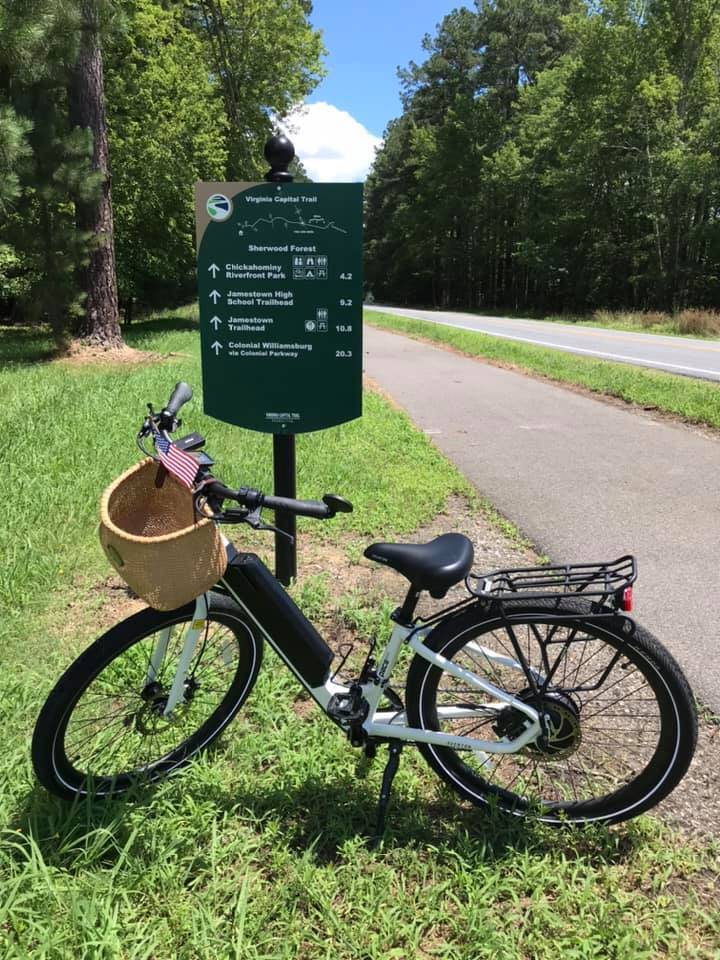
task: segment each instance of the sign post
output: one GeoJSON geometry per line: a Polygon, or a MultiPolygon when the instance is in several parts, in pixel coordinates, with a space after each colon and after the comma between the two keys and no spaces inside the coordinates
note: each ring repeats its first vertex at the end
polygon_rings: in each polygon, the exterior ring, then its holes
{"type": "MultiPolygon", "coordinates": [[[[195,189],[204,412],[226,422],[273,434],[274,491],[277,496],[295,497],[295,434],[331,427],[362,415],[362,188],[360,184],[296,184],[287,169],[294,156],[294,148],[286,137],[272,137],[264,151],[271,168],[264,183],[198,183],[195,189]]],[[[295,517],[277,511],[276,576],[286,586],[296,574],[295,517]]]]}
{"type": "MultiPolygon", "coordinates": [[[[297,540],[296,519],[294,515],[285,511],[276,511],[276,526],[280,532],[275,534],[275,556],[276,566],[275,573],[278,580],[287,587],[297,575],[297,540]]],[[[294,434],[283,435],[273,434],[273,479],[275,495],[294,499],[296,495],[296,447],[294,434]]],[[[265,176],[266,181],[278,183],[292,182],[293,178],[287,169],[294,156],[294,147],[286,137],[279,136],[270,139],[266,144],[264,152],[265,158],[270,165],[270,169],[265,176]]]]}

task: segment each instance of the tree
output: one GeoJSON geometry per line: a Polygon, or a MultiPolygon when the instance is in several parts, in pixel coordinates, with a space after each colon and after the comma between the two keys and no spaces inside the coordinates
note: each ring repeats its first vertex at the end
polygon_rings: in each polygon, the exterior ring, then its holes
{"type": "Polygon", "coordinates": [[[720,157],[716,148],[720,126],[720,0],[602,0],[586,4],[568,0],[478,0],[475,11],[455,10],[424,43],[428,60],[401,73],[404,115],[390,126],[367,185],[367,274],[384,298],[452,306],[587,310],[597,307],[678,308],[691,304],[720,306],[720,157]],[[394,253],[398,269],[386,268],[394,253]]]}
{"type": "Polygon", "coordinates": [[[264,143],[274,130],[275,118],[283,118],[314,89],[323,74],[320,58],[324,50],[320,33],[308,21],[313,5],[305,0],[199,0],[190,4],[180,3],[187,23],[204,42],[206,49],[206,60],[221,86],[227,120],[227,180],[261,179],[265,169],[262,162],[264,143]]]}
{"type": "Polygon", "coordinates": [[[263,174],[262,150],[266,136],[320,78],[321,37],[307,21],[312,5],[302,0],[5,0],[0,10],[0,298],[17,298],[13,307],[24,319],[49,321],[60,341],[78,332],[87,340],[107,346],[120,343],[113,275],[113,197],[117,205],[118,287],[127,307],[137,299],[150,303],[191,295],[194,285],[192,182],[197,179],[250,179],[263,174]],[[110,156],[114,175],[111,197],[110,156]]]}
{"type": "MultiPolygon", "coordinates": [[[[0,216],[5,223],[10,218],[14,201],[20,193],[20,183],[17,169],[30,152],[26,139],[31,127],[30,123],[18,117],[10,105],[0,105],[0,216]]],[[[2,232],[0,232],[0,317],[8,311],[23,289],[22,279],[18,276],[21,266],[20,258],[12,245],[2,240],[2,232]]]]}
{"type": "Polygon", "coordinates": [[[69,110],[71,126],[89,131],[92,138],[92,154],[91,169],[100,176],[100,190],[92,197],[78,195],[75,200],[76,220],[79,231],[88,233],[93,238],[88,265],[83,269],[81,287],[85,295],[82,317],[78,333],[82,341],[105,348],[117,348],[123,343],[119,323],[109,155],[104,92],[102,55],[100,45],[100,18],[96,0],[80,0],[80,34],[77,61],[70,74],[69,93],[69,110]]]}
{"type": "Polygon", "coordinates": [[[18,167],[21,162],[29,153],[26,137],[32,126],[29,122],[18,117],[12,107],[8,105],[0,105],[0,213],[7,214],[11,201],[16,199],[20,191],[18,172],[18,167]]]}
{"type": "Polygon", "coordinates": [[[65,337],[68,324],[81,308],[75,273],[89,249],[87,237],[78,235],[74,219],[73,193],[90,197],[96,186],[89,167],[89,140],[83,131],[69,131],[66,91],[69,65],[76,60],[77,9],[73,3],[58,4],[48,0],[33,0],[27,3],[4,3],[0,8],[0,103],[4,103],[6,117],[12,112],[23,126],[23,141],[16,156],[14,180],[10,180],[14,198],[5,204],[5,215],[0,222],[0,242],[13,251],[13,312],[22,319],[48,319],[59,341],[65,337]]]}
{"type": "Polygon", "coordinates": [[[195,292],[194,183],[199,180],[225,180],[227,158],[227,123],[222,96],[207,67],[202,40],[184,24],[180,8],[164,9],[152,0],[133,0],[126,5],[126,28],[115,35],[106,46],[106,86],[111,153],[113,158],[113,200],[115,213],[119,295],[128,319],[134,303],[172,304],[189,299],[195,292]]]}
{"type": "Polygon", "coordinates": [[[25,149],[17,170],[17,196],[14,209],[0,227],[0,240],[12,244],[22,272],[15,289],[20,293],[19,311],[27,319],[49,320],[58,341],[63,342],[85,312],[85,298],[78,281],[91,256],[96,242],[92,229],[79,229],[76,217],[87,219],[101,189],[103,174],[92,169],[93,135],[81,112],[79,76],[82,71],[80,56],[92,59],[91,44],[80,42],[83,24],[82,2],[56,3],[49,0],[33,0],[29,3],[10,3],[3,6],[0,21],[0,98],[25,122],[25,149]],[[71,125],[68,87],[74,87],[80,125],[71,125]]]}

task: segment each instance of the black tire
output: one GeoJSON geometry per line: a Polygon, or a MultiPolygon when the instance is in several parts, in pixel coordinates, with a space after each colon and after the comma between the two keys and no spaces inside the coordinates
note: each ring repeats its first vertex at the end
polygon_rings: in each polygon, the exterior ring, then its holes
{"type": "MultiPolygon", "coordinates": [[[[477,805],[493,805],[503,811],[553,824],[601,822],[608,824],[631,818],[656,805],[680,782],[692,760],[697,737],[697,716],[691,691],[677,663],[655,638],[639,625],[629,638],[622,632],[619,619],[591,622],[582,619],[589,607],[580,602],[565,606],[572,619],[559,619],[543,601],[531,605],[511,604],[514,633],[527,660],[545,677],[565,647],[544,701],[552,732],[544,743],[529,744],[521,751],[501,757],[421,743],[418,748],[435,772],[463,797],[477,805]],[[546,636],[552,630],[548,666],[542,664],[540,638],[546,636]],[[575,691],[574,687],[589,687],[603,680],[599,689],[575,691]]],[[[500,718],[489,696],[471,688],[416,654],[408,674],[405,703],[411,726],[472,736],[489,741],[516,737],[522,728],[523,714],[509,706],[500,718]],[[453,705],[476,715],[456,720],[437,711],[453,705]]],[[[523,671],[490,658],[480,647],[516,659],[511,637],[498,614],[475,607],[438,625],[425,642],[427,647],[531,703],[532,692],[523,671]]]]}
{"type": "Polygon", "coordinates": [[[263,642],[251,629],[238,605],[223,595],[209,593],[207,628],[199,639],[187,676],[186,693],[171,722],[162,716],[162,698],[168,691],[176,670],[172,657],[182,646],[179,636],[193,617],[195,602],[168,613],[147,608],[127,618],[100,637],[76,659],[56,684],[38,716],[32,742],[32,762],[39,781],[48,791],[67,799],[90,795],[98,799],[123,794],[139,783],[153,783],[178,770],[216,739],[241,707],[253,687],[261,663],[263,642]],[[182,627],[169,642],[155,684],[146,684],[146,670],[159,632],[174,625],[182,627]],[[135,744],[138,762],[131,762],[135,744]]]}

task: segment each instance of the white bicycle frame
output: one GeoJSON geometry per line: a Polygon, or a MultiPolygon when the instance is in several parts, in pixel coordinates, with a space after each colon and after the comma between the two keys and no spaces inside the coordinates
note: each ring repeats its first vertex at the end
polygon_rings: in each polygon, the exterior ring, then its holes
{"type": "MultiPolygon", "coordinates": [[[[484,755],[516,753],[541,734],[540,716],[533,707],[467,669],[430,650],[423,641],[433,627],[415,628],[396,624],[386,647],[381,656],[375,679],[362,685],[363,695],[369,705],[368,715],[362,726],[368,737],[378,737],[430,744],[461,750],[468,750],[484,755]],[[509,705],[527,717],[525,729],[514,739],[502,738],[489,741],[470,736],[461,736],[408,726],[404,711],[377,710],[405,642],[416,654],[490,698],[480,706],[438,706],[437,712],[440,719],[450,720],[497,715],[509,705]]],[[[168,718],[183,699],[187,672],[193,658],[198,640],[205,629],[207,614],[206,600],[203,595],[197,599],[191,625],[186,634],[164,713],[168,718]]],[[[328,678],[322,686],[310,686],[288,660],[279,645],[232,589],[231,585],[223,581],[247,615],[256,625],[271,646],[326,713],[331,699],[335,694],[349,693],[349,687],[328,678]]],[[[491,663],[525,673],[519,661],[470,641],[464,649],[491,663]]],[[[146,682],[153,681],[167,650],[171,628],[161,632],[151,659],[146,682]]],[[[535,679],[542,683],[542,675],[535,673],[535,679]]]]}

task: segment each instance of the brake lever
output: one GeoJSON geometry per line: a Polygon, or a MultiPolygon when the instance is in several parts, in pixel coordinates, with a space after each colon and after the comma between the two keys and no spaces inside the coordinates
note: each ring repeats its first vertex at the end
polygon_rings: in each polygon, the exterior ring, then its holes
{"type": "Polygon", "coordinates": [[[262,507],[258,506],[253,510],[244,518],[244,522],[248,523],[253,529],[260,530],[270,531],[285,537],[289,540],[291,544],[295,542],[295,538],[286,532],[279,529],[271,524],[263,523],[261,519],[261,513],[262,507]]]}

